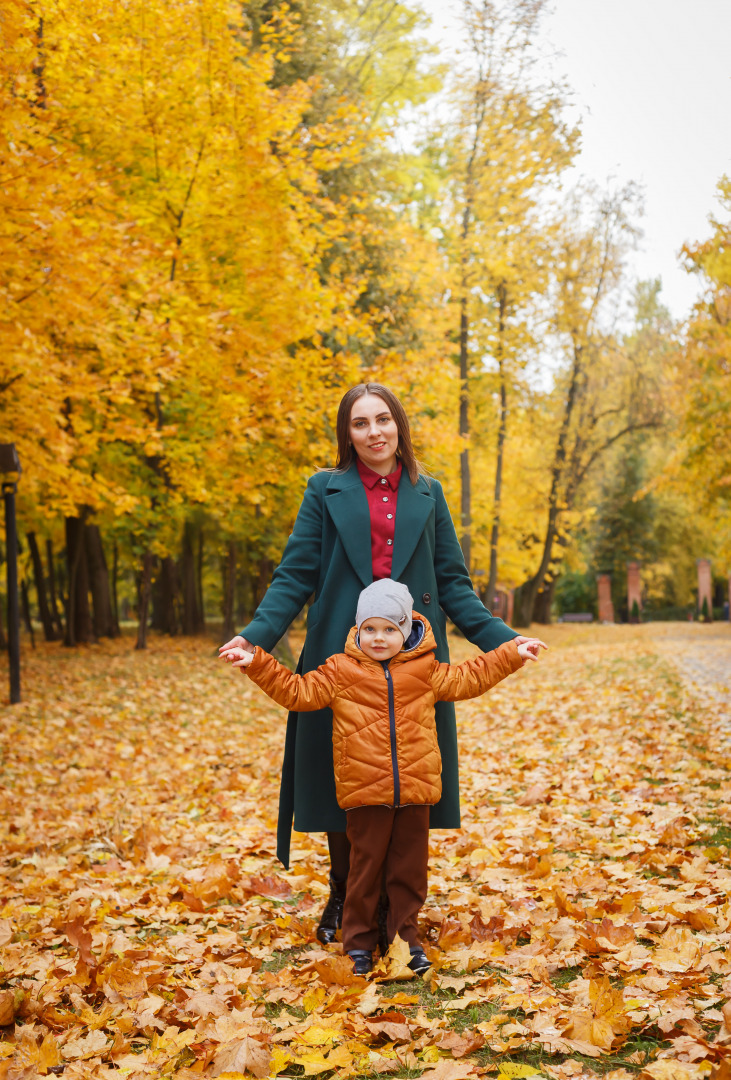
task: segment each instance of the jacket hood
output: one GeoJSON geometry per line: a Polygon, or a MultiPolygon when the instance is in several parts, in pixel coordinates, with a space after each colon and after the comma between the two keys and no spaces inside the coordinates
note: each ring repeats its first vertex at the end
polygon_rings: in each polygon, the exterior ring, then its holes
{"type": "MultiPolygon", "coordinates": [[[[390,663],[394,664],[407,661],[436,649],[437,643],[430,625],[426,617],[413,610],[412,615],[412,630],[402,649],[396,656],[392,657],[390,663]]],[[[360,647],[359,643],[357,626],[353,626],[349,632],[344,651],[349,656],[359,661],[369,663],[380,663],[366,656],[360,647]]]]}

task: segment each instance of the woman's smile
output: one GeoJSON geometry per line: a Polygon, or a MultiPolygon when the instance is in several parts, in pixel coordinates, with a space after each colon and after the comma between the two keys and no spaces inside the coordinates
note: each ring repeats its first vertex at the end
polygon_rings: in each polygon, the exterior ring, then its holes
{"type": "Polygon", "coordinates": [[[364,394],[353,404],[349,426],[349,437],[355,452],[363,464],[382,475],[387,475],[395,470],[397,463],[398,437],[398,427],[385,401],[376,394],[364,394]]]}

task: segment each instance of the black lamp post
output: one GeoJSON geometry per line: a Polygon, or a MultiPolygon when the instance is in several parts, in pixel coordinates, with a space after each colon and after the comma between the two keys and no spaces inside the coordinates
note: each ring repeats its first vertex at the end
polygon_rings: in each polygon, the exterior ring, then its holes
{"type": "Polygon", "coordinates": [[[7,567],[8,641],[10,688],[10,704],[20,703],[20,631],[17,564],[17,537],[15,503],[15,496],[21,468],[15,444],[0,444],[0,471],[5,508],[7,567]]]}

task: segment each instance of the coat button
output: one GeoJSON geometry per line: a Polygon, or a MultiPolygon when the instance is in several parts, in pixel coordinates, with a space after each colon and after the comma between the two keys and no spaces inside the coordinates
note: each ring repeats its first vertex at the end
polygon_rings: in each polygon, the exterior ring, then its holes
{"type": "Polygon", "coordinates": [[[427,592],[425,592],[422,597],[422,602],[425,604],[429,604],[431,601],[431,594],[427,592]]]}

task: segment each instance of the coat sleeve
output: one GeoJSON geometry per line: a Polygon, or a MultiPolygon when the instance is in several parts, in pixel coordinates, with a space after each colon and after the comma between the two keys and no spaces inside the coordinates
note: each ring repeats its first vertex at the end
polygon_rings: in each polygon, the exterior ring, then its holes
{"type": "Polygon", "coordinates": [[[281,638],[317,587],[320,568],[322,537],[322,502],[317,474],[310,478],[292,531],[279,564],[275,570],[270,584],[250,623],[240,632],[251,643],[270,651],[281,638]]]}
{"type": "Polygon", "coordinates": [[[431,677],[432,687],[437,700],[448,701],[463,700],[480,696],[512,673],[520,669],[524,665],[514,641],[508,641],[492,651],[465,661],[458,665],[435,663],[431,677]]]}
{"type": "Polygon", "coordinates": [[[476,595],[466,566],[447,504],[441,486],[437,481],[432,481],[436,506],[434,565],[440,605],[448,616],[468,640],[486,652],[494,649],[517,636],[517,632],[508,627],[501,619],[492,615],[476,595]]]}
{"type": "Polygon", "coordinates": [[[327,707],[335,696],[337,684],[337,662],[334,656],[329,658],[323,665],[304,675],[294,673],[261,648],[257,648],[252,663],[244,670],[251,680],[257,684],[265,693],[277,703],[290,711],[314,711],[327,707]]]}

